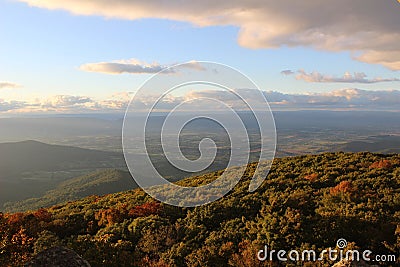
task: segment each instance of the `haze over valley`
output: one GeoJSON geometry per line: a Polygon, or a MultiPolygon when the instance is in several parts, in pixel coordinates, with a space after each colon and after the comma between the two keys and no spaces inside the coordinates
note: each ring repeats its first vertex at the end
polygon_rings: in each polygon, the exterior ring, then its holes
{"type": "MultiPolygon", "coordinates": [[[[72,117],[59,117],[0,119],[0,161],[1,168],[0,181],[0,203],[3,210],[23,210],[43,207],[97,193],[109,193],[131,189],[137,186],[132,180],[120,179],[121,170],[123,177],[130,177],[122,151],[121,137],[122,117],[117,115],[109,116],[99,115],[94,118],[76,115],[72,117]],[[101,190],[93,189],[78,192],[73,179],[79,180],[88,175],[101,190]],[[57,188],[71,192],[68,196],[58,197],[57,188]],[[125,185],[120,184],[123,180],[125,185]]],[[[276,156],[280,157],[341,151],[348,152],[359,152],[366,151],[382,153],[400,153],[400,118],[396,112],[364,112],[302,111],[288,111],[286,112],[274,112],[278,139],[276,156]]],[[[217,141],[219,153],[212,165],[201,173],[206,173],[226,168],[229,155],[229,139],[220,133],[221,128],[201,122],[188,125],[182,133],[181,148],[186,156],[194,158],[198,157],[198,144],[202,138],[211,137],[217,141]]],[[[174,169],[164,157],[159,156],[156,152],[162,149],[157,141],[156,125],[163,120],[163,116],[154,118],[149,135],[150,151],[154,150],[155,154],[151,156],[165,176],[175,181],[194,175],[174,169]]],[[[253,159],[258,155],[259,140],[254,136],[251,143],[253,159]]],[[[257,128],[253,120],[245,114],[241,114],[249,130],[257,128]]]]}

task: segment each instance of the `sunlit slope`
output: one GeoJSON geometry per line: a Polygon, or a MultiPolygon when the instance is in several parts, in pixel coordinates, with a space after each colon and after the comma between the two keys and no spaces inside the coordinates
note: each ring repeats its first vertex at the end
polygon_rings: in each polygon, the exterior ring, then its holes
{"type": "MultiPolygon", "coordinates": [[[[291,250],[314,249],[318,251],[335,246],[337,240],[342,237],[348,241],[348,248],[369,249],[375,254],[389,254],[400,255],[400,154],[386,155],[367,153],[323,153],[325,154],[276,159],[267,179],[257,191],[250,194],[247,190],[255,164],[250,165],[247,174],[230,194],[215,202],[195,208],[178,208],[158,203],[139,189],[102,196],[93,196],[34,212],[15,214],[5,214],[0,217],[2,253],[0,259],[0,266],[21,264],[38,252],[50,246],[61,245],[71,248],[94,266],[266,266],[257,261],[256,252],[266,245],[275,250],[284,249],[291,250]],[[15,243],[17,239],[25,242],[15,243]]],[[[180,182],[184,185],[193,186],[206,183],[218,177],[219,172],[186,179],[180,182]]],[[[324,260],[321,266],[330,266],[334,263],[324,260]]]]}

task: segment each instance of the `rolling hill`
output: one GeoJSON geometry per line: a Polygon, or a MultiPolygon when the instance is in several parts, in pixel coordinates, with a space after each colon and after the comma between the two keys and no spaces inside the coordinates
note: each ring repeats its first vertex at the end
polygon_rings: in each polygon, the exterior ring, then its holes
{"type": "Polygon", "coordinates": [[[109,169],[94,172],[86,175],[70,179],[61,183],[54,189],[47,191],[42,197],[32,198],[17,202],[6,203],[4,206],[6,211],[22,211],[33,210],[75,200],[92,195],[101,195],[125,191],[136,188],[137,185],[132,178],[129,172],[115,169],[109,169]]]}
{"type": "Polygon", "coordinates": [[[126,167],[122,153],[110,152],[101,151],[68,146],[52,145],[34,141],[21,141],[23,142],[5,143],[0,143],[0,207],[4,202],[11,201],[17,201],[32,197],[40,196],[45,192],[56,187],[61,182],[99,169],[114,168],[126,169],[126,167]]]}

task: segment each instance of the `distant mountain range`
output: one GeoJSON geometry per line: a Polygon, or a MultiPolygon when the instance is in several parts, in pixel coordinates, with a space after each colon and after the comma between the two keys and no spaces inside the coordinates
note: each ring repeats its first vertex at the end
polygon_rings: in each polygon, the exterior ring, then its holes
{"type": "Polygon", "coordinates": [[[0,144],[0,168],[2,171],[0,175],[0,179],[7,179],[10,175],[17,174],[28,171],[58,171],[84,168],[101,167],[114,160],[123,160],[121,153],[109,152],[86,149],[76,147],[46,144],[41,142],[33,141],[22,141],[24,142],[8,143],[4,143],[0,144]]]}
{"type": "Polygon", "coordinates": [[[384,153],[400,153],[400,136],[392,135],[383,135],[381,136],[372,136],[362,141],[351,141],[339,146],[337,150],[349,152],[360,152],[364,151],[384,153]]]}

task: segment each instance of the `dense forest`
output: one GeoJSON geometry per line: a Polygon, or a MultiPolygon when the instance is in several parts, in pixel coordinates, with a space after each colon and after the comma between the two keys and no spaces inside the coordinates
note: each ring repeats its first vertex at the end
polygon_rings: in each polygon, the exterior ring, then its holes
{"type": "MultiPolygon", "coordinates": [[[[226,197],[207,205],[194,208],[179,208],[156,202],[140,189],[100,196],[92,196],[79,200],[24,213],[0,214],[0,266],[17,266],[25,264],[35,255],[48,248],[56,246],[68,247],[79,254],[93,266],[274,266],[279,264],[277,260],[260,262],[257,258],[257,251],[267,245],[272,249],[314,249],[320,251],[329,247],[335,247],[338,238],[345,238],[348,242],[347,248],[369,249],[375,254],[391,254],[400,255],[400,154],[387,155],[367,153],[326,153],[317,155],[276,159],[266,180],[256,192],[248,193],[248,185],[256,164],[250,164],[239,184],[226,197]]],[[[195,186],[207,183],[218,177],[221,171],[183,180],[179,183],[188,186],[195,186]]],[[[334,263],[326,259],[320,262],[288,262],[284,265],[328,266],[334,263]]]]}

